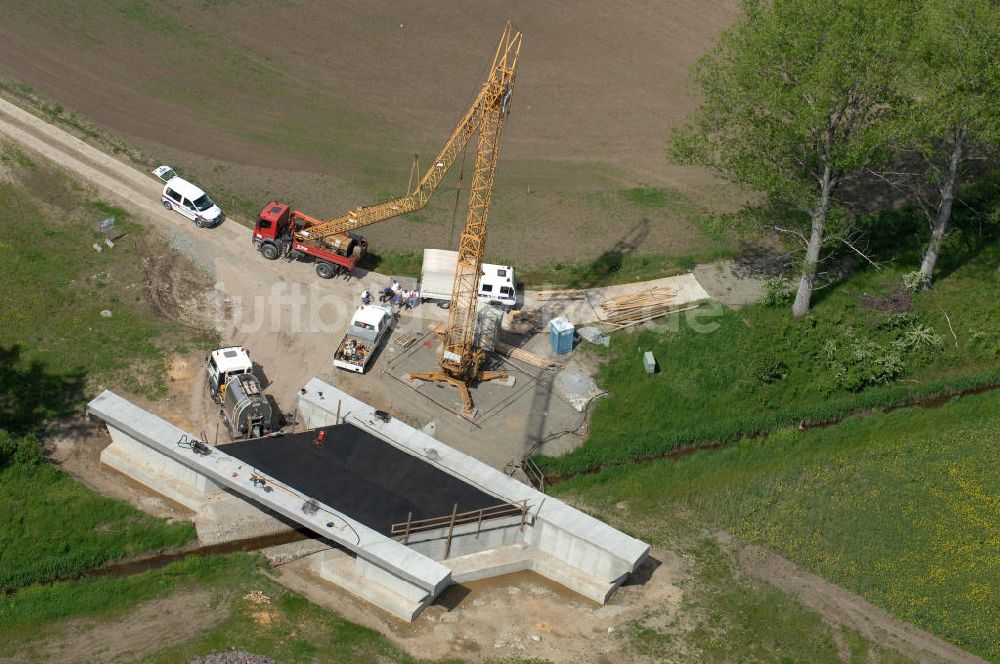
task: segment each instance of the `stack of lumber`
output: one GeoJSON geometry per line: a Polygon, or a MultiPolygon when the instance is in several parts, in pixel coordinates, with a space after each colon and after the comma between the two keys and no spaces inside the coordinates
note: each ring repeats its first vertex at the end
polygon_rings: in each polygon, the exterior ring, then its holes
{"type": "Polygon", "coordinates": [[[402,350],[409,348],[416,340],[417,336],[411,333],[401,333],[394,335],[393,340],[398,347],[402,350]]]}
{"type": "Polygon", "coordinates": [[[523,350],[502,342],[497,341],[495,351],[512,359],[520,361],[545,369],[557,369],[563,366],[560,362],[553,360],[549,360],[533,353],[523,350]]]}
{"type": "Polygon", "coordinates": [[[541,301],[550,300],[575,300],[582,299],[586,296],[583,290],[550,290],[548,291],[539,291],[537,294],[537,299],[541,301]]]}
{"type": "Polygon", "coordinates": [[[619,329],[655,319],[672,312],[677,291],[668,287],[659,287],[632,293],[603,300],[599,305],[606,315],[606,322],[613,327],[619,329]]]}

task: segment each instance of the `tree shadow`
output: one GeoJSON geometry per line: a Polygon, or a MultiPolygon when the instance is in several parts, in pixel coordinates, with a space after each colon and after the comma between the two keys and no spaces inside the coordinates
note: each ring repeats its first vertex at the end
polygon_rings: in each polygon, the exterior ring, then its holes
{"type": "Polygon", "coordinates": [[[16,436],[30,433],[37,430],[46,420],[69,415],[83,401],[86,376],[83,371],[77,370],[61,374],[50,371],[44,362],[37,360],[26,362],[22,360],[23,350],[19,344],[9,346],[0,346],[0,429],[4,429],[16,436]]]}
{"type": "Polygon", "coordinates": [[[607,284],[610,277],[621,270],[626,257],[636,252],[649,233],[649,220],[643,217],[633,228],[628,231],[609,249],[581,269],[567,284],[570,289],[584,289],[607,284]]]}

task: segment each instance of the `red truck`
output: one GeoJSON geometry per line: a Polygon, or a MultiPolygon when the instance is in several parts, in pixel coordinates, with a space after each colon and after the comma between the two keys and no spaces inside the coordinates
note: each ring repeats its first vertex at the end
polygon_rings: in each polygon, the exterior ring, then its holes
{"type": "Polygon", "coordinates": [[[316,273],[319,277],[326,279],[352,271],[367,252],[367,240],[352,231],[318,238],[310,238],[310,229],[326,223],[296,210],[291,210],[288,205],[272,200],[260,212],[252,237],[254,246],[266,260],[275,260],[283,256],[293,260],[314,260],[316,273]]]}

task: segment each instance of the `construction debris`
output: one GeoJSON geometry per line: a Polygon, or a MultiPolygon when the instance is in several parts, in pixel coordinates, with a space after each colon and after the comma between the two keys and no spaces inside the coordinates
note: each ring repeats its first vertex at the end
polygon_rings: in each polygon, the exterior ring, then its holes
{"type": "Polygon", "coordinates": [[[399,347],[400,350],[404,350],[410,347],[417,339],[417,335],[407,332],[402,333],[397,333],[393,338],[394,344],[399,347]]]}
{"type": "Polygon", "coordinates": [[[600,328],[592,326],[586,326],[577,329],[576,331],[581,338],[593,344],[601,345],[608,347],[610,343],[610,336],[603,334],[600,328]]]}
{"type": "Polygon", "coordinates": [[[271,601],[269,597],[260,590],[254,590],[243,597],[243,599],[259,605],[265,605],[270,604],[271,601]]]}
{"type": "Polygon", "coordinates": [[[512,359],[524,362],[543,369],[560,369],[564,364],[555,360],[550,360],[535,354],[498,341],[495,347],[495,351],[512,359]]]}

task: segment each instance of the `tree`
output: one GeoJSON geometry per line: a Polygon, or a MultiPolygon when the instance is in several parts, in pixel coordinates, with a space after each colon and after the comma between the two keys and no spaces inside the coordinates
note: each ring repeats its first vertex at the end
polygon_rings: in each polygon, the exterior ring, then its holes
{"type": "Polygon", "coordinates": [[[914,98],[912,113],[903,118],[907,150],[916,153],[923,168],[916,183],[904,173],[894,181],[907,183],[930,226],[930,238],[919,270],[924,284],[929,285],[948,227],[956,194],[962,178],[963,163],[992,146],[1000,145],[1000,15],[1000,5],[994,0],[926,0],[920,11],[909,92],[914,98]]]}
{"type": "Polygon", "coordinates": [[[822,247],[829,242],[842,242],[857,251],[848,234],[849,215],[836,196],[843,184],[886,156],[891,120],[900,109],[893,85],[899,74],[914,8],[910,0],[743,0],[743,16],[721,36],[715,48],[700,60],[694,73],[703,101],[687,124],[671,133],[670,151],[680,162],[707,165],[752,193],[764,194],[766,205],[745,207],[741,221],[766,220],[766,224],[800,243],[804,252],[799,283],[792,310],[796,317],[806,314],[810,307],[822,247]]]}

